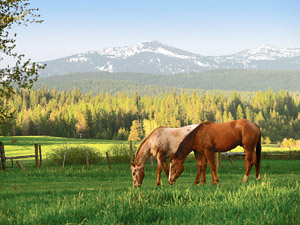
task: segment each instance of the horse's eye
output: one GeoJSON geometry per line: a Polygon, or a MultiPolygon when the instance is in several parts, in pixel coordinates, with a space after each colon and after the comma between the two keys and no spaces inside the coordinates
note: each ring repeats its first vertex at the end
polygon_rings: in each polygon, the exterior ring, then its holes
{"type": "Polygon", "coordinates": [[[134,172],[131,174],[134,176],[137,174],[134,172]]]}

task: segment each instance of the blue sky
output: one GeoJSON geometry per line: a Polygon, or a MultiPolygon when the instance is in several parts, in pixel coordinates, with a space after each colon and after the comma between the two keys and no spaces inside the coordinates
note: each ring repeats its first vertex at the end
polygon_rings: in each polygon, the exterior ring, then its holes
{"type": "Polygon", "coordinates": [[[48,60],[92,50],[98,50],[105,47],[128,46],[146,40],[156,40],[172,46],[203,55],[221,55],[235,53],[242,50],[255,47],[261,44],[270,44],[285,47],[300,47],[300,1],[279,0],[208,0],[204,1],[180,0],[86,0],[30,0],[31,7],[40,9],[41,18],[46,22],[39,24],[32,24],[27,27],[17,27],[13,29],[18,33],[17,42],[17,50],[36,61],[48,60]]]}

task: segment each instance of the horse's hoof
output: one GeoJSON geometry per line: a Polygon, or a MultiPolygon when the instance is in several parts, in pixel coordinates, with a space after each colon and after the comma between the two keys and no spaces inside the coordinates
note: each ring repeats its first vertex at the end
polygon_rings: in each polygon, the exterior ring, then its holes
{"type": "Polygon", "coordinates": [[[201,182],[200,185],[201,186],[205,185],[207,183],[205,182],[201,182]]]}
{"type": "Polygon", "coordinates": [[[246,183],[248,180],[248,176],[245,175],[243,178],[242,182],[246,183]]]}
{"type": "Polygon", "coordinates": [[[156,183],[155,186],[156,187],[160,186],[160,183],[156,183]]]}
{"type": "Polygon", "coordinates": [[[257,181],[261,180],[261,176],[259,175],[256,179],[257,181]]]}

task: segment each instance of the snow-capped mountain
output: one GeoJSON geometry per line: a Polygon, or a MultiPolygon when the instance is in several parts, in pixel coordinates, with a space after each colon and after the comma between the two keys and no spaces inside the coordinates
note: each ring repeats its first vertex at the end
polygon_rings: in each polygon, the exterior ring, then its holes
{"type": "Polygon", "coordinates": [[[144,41],[131,46],[107,48],[97,51],[92,51],[50,61],[46,62],[47,66],[45,70],[41,71],[41,76],[46,76],[63,74],[73,72],[94,72],[98,71],[115,72],[138,72],[154,74],[171,74],[197,72],[208,70],[223,69],[260,69],[283,70],[300,70],[300,48],[283,48],[267,45],[263,45],[256,48],[250,49],[230,55],[220,56],[204,56],[186,51],[170,46],[161,43],[157,41],[144,41]]]}

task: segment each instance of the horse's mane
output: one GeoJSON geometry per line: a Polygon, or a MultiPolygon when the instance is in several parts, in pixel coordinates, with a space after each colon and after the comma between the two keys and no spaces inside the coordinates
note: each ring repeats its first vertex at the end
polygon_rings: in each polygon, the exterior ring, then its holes
{"type": "Polygon", "coordinates": [[[168,127],[161,126],[156,128],[147,136],[147,137],[143,139],[135,155],[135,159],[136,158],[141,148],[147,140],[151,137],[153,133],[159,129],[163,128],[167,128],[168,127]]]}
{"type": "MultiPolygon", "coordinates": [[[[185,148],[187,144],[188,143],[193,144],[192,140],[195,139],[197,132],[205,126],[210,124],[213,122],[208,121],[200,124],[188,134],[186,135],[179,145],[175,154],[175,158],[178,158],[182,153],[182,152],[185,148]]],[[[188,146],[191,147],[193,146],[188,146]]]]}

